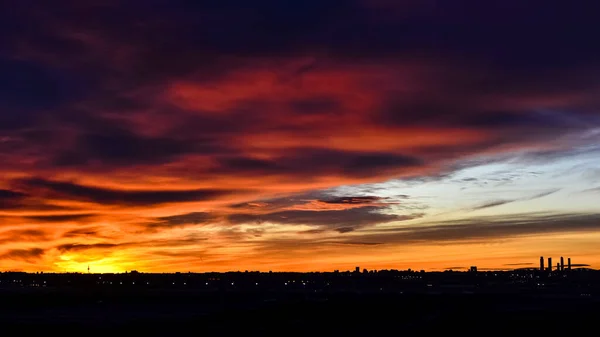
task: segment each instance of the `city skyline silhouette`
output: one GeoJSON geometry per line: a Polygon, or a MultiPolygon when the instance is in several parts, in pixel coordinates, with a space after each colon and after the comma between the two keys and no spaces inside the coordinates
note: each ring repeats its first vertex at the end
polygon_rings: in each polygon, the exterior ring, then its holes
{"type": "Polygon", "coordinates": [[[255,270],[324,271],[365,266],[372,268],[441,270],[447,267],[505,269],[512,263],[530,263],[531,256],[567,256],[600,269],[600,119],[598,99],[600,49],[589,43],[597,21],[595,4],[567,6],[556,1],[524,3],[516,0],[481,4],[475,2],[358,0],[331,2],[318,0],[249,2],[230,0],[217,4],[194,3],[186,0],[62,2],[58,4],[36,0],[0,5],[0,29],[7,38],[0,51],[0,270],[83,272],[90,266],[99,273],[139,270],[151,272],[255,270]]]}

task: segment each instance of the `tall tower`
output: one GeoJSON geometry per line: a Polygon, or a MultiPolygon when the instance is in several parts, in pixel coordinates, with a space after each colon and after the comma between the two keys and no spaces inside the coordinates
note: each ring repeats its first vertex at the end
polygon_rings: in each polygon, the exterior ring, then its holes
{"type": "Polygon", "coordinates": [[[564,259],[561,255],[560,262],[560,270],[563,271],[564,271],[564,259]]]}
{"type": "Polygon", "coordinates": [[[552,271],[552,259],[550,256],[548,259],[548,271],[552,271]]]}
{"type": "Polygon", "coordinates": [[[540,258],[540,271],[542,271],[543,273],[544,269],[544,258],[542,255],[540,258]]]}
{"type": "Polygon", "coordinates": [[[568,258],[568,270],[571,270],[571,258],[568,258]]]}

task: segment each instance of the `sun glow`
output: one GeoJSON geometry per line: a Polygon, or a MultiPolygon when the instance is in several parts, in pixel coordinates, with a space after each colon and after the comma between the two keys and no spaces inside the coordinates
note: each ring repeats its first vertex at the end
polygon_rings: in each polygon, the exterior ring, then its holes
{"type": "Polygon", "coordinates": [[[101,258],[99,259],[86,257],[85,255],[68,254],[60,255],[60,261],[56,262],[57,269],[61,271],[71,272],[92,273],[121,273],[128,270],[126,265],[114,258],[101,258]]]}

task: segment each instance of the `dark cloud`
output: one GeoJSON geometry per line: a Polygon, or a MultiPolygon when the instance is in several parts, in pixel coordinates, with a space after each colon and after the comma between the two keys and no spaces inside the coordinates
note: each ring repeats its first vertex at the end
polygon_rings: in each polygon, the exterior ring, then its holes
{"type": "Polygon", "coordinates": [[[14,191],[0,189],[0,199],[3,203],[6,202],[10,202],[11,200],[24,198],[26,195],[22,193],[14,191]]]}
{"type": "Polygon", "coordinates": [[[0,210],[4,210],[9,209],[16,208],[23,205],[23,201],[27,198],[26,194],[10,190],[6,190],[0,189],[0,210]]]}
{"type": "Polygon", "coordinates": [[[183,237],[184,238],[168,239],[162,239],[146,241],[141,242],[127,243],[120,244],[120,246],[125,246],[129,245],[134,246],[160,247],[172,247],[195,246],[192,249],[196,250],[200,248],[196,245],[200,242],[209,240],[209,238],[207,237],[200,236],[196,234],[191,234],[183,237]]]}
{"type": "Polygon", "coordinates": [[[23,242],[40,241],[44,241],[49,239],[49,233],[45,231],[36,229],[21,229],[17,230],[11,230],[0,232],[0,244],[15,242],[23,242]]]}
{"type": "Polygon", "coordinates": [[[66,238],[83,237],[88,236],[95,237],[99,237],[99,231],[95,228],[92,227],[88,228],[80,228],[72,230],[65,232],[62,236],[66,238]]]}
{"type": "Polygon", "coordinates": [[[499,206],[520,201],[525,201],[537,199],[553,194],[559,191],[561,189],[551,189],[553,190],[546,191],[530,196],[522,198],[507,200],[500,200],[487,202],[481,205],[471,208],[471,210],[479,210],[499,206]]]}
{"type": "Polygon", "coordinates": [[[91,218],[95,216],[95,214],[61,214],[57,215],[49,215],[31,216],[27,216],[23,217],[25,220],[30,221],[44,223],[53,223],[76,222],[80,222],[91,218]]]}
{"type": "Polygon", "coordinates": [[[279,174],[295,175],[306,177],[313,175],[315,171],[322,174],[335,173],[353,177],[364,177],[375,173],[384,173],[390,171],[401,172],[407,168],[418,167],[424,164],[419,158],[395,153],[359,152],[310,148],[290,148],[281,157],[270,159],[259,159],[247,157],[223,157],[218,159],[219,166],[215,168],[215,172],[225,172],[233,174],[248,174],[252,175],[279,174]]]}
{"type": "Polygon", "coordinates": [[[307,230],[298,232],[298,234],[322,234],[327,232],[327,230],[323,229],[309,229],[311,230],[307,230]]]}
{"type": "Polygon", "coordinates": [[[552,189],[547,191],[546,191],[527,197],[523,199],[526,200],[532,200],[544,197],[555,193],[561,190],[559,189],[552,189]]]}
{"type": "Polygon", "coordinates": [[[268,213],[288,208],[301,207],[311,208],[310,203],[324,204],[325,208],[329,205],[333,208],[357,208],[369,206],[385,208],[390,206],[399,204],[398,199],[409,199],[408,195],[400,195],[392,197],[381,197],[370,195],[333,195],[332,191],[322,190],[317,191],[312,191],[304,193],[294,194],[282,197],[265,199],[229,205],[236,213],[240,209],[244,209],[251,210],[263,213],[268,213]]]}
{"type": "Polygon", "coordinates": [[[149,224],[148,227],[154,228],[159,227],[173,227],[189,225],[194,225],[205,224],[216,221],[219,217],[216,214],[204,212],[195,212],[191,213],[157,218],[156,221],[149,224]]]}
{"type": "Polygon", "coordinates": [[[599,193],[600,191],[600,187],[596,187],[594,188],[586,189],[580,192],[585,193],[599,193]]]}
{"type": "MultiPolygon", "coordinates": [[[[17,230],[9,231],[8,233],[12,235],[30,237],[36,237],[41,238],[39,237],[44,237],[48,234],[44,231],[35,229],[25,229],[23,230],[17,230]]],[[[3,234],[7,233],[7,232],[3,232],[3,234]]]]}
{"type": "Polygon", "coordinates": [[[6,111],[0,114],[0,131],[7,130],[19,130],[34,125],[47,114],[48,109],[55,108],[75,98],[79,92],[76,80],[69,74],[63,73],[58,69],[47,67],[38,63],[30,62],[0,55],[0,73],[4,74],[0,80],[0,110],[6,111]]]}
{"type": "Polygon", "coordinates": [[[375,196],[344,196],[340,197],[332,197],[328,199],[320,199],[319,201],[331,204],[368,204],[380,202],[385,202],[388,198],[381,197],[375,196]]]}
{"type": "Polygon", "coordinates": [[[120,246],[117,244],[106,243],[86,244],[80,244],[74,243],[76,244],[66,244],[60,245],[56,247],[59,251],[63,252],[76,251],[81,251],[97,249],[109,249],[114,248],[120,246]]]}
{"type": "Polygon", "coordinates": [[[0,260],[10,259],[13,260],[21,260],[28,261],[40,259],[44,255],[45,251],[40,248],[33,248],[29,249],[17,249],[9,250],[4,253],[0,255],[0,260]]]}
{"type": "Polygon", "coordinates": [[[17,183],[27,188],[39,190],[42,193],[54,198],[61,198],[105,204],[111,204],[135,206],[138,205],[151,205],[175,202],[183,202],[209,200],[230,193],[229,191],[218,190],[214,189],[198,190],[152,190],[139,191],[131,190],[120,190],[98,187],[86,186],[71,182],[54,181],[37,178],[20,180],[17,183]]]}
{"type": "Polygon", "coordinates": [[[382,171],[392,169],[398,170],[399,171],[408,167],[416,167],[424,164],[421,160],[415,157],[395,154],[375,153],[371,154],[362,154],[354,157],[347,163],[341,162],[340,164],[345,168],[344,172],[352,176],[361,176],[370,174],[369,172],[373,170],[380,170],[382,171]]]}
{"type": "Polygon", "coordinates": [[[76,148],[59,154],[54,163],[60,166],[84,166],[93,164],[122,165],[129,165],[168,162],[183,154],[194,152],[194,145],[187,142],[169,138],[137,136],[133,134],[121,133],[90,134],[88,133],[78,137],[76,141],[76,148]]]}
{"type": "Polygon", "coordinates": [[[571,264],[571,267],[588,267],[591,265],[587,264],[571,264]]]}
{"type": "Polygon", "coordinates": [[[488,202],[478,206],[472,208],[472,210],[479,210],[494,207],[499,206],[517,201],[515,200],[497,200],[499,201],[494,201],[488,202]]]}
{"type": "MultiPolygon", "coordinates": [[[[473,144],[438,146],[434,157],[445,154],[452,157],[502,144],[542,138],[582,127],[571,124],[565,119],[551,117],[553,112],[569,115],[593,125],[597,103],[590,98],[597,85],[600,48],[590,45],[584,37],[595,22],[583,6],[567,14],[558,2],[544,3],[544,12],[514,0],[505,6],[479,5],[473,2],[408,4],[404,1],[382,7],[367,1],[348,1],[340,4],[311,0],[298,5],[267,1],[250,6],[239,0],[213,5],[180,1],[127,4],[120,1],[81,4],[63,2],[64,13],[43,2],[11,9],[9,13],[19,13],[20,20],[6,13],[0,17],[10,36],[4,43],[7,56],[0,58],[0,70],[8,75],[0,83],[1,99],[9,112],[0,113],[0,125],[14,131],[28,125],[27,131],[45,131],[56,139],[65,124],[74,133],[68,145],[49,152],[48,166],[81,168],[106,165],[113,168],[176,162],[187,155],[220,154],[214,173],[257,175],[273,174],[328,175],[333,173],[364,178],[431,164],[416,154],[369,151],[339,151],[320,149],[290,149],[289,154],[257,159],[242,150],[235,151],[227,140],[232,135],[277,130],[291,130],[300,135],[331,124],[346,127],[345,100],[356,101],[352,89],[344,88],[341,93],[302,87],[302,78],[329,70],[334,63],[349,71],[355,68],[374,73],[370,65],[382,65],[396,80],[375,80],[382,103],[378,111],[360,111],[366,125],[381,127],[425,126],[439,128],[459,128],[490,131],[491,139],[473,144]],[[272,108],[278,93],[265,97],[241,97],[223,114],[205,113],[202,107],[182,109],[160,100],[164,84],[181,80],[218,89],[222,80],[240,71],[276,68],[303,57],[307,59],[276,81],[274,87],[289,87],[308,94],[281,98],[283,103],[272,108]],[[567,104],[544,102],[575,93],[583,95],[567,104]],[[403,90],[407,77],[414,90],[403,90]],[[22,22],[38,22],[42,30],[22,22]],[[415,82],[408,68],[419,72],[415,82]]],[[[46,144],[31,139],[29,146],[37,150],[46,144]]],[[[374,85],[367,80],[362,84],[367,90],[374,85]]]]}
{"type": "Polygon", "coordinates": [[[246,214],[242,213],[229,215],[227,218],[229,222],[236,224],[249,223],[261,223],[265,222],[281,224],[304,225],[322,226],[336,230],[341,233],[345,233],[353,230],[357,227],[361,227],[366,226],[397,221],[404,221],[414,219],[416,216],[389,214],[381,213],[381,207],[367,207],[339,210],[310,211],[308,210],[292,210],[261,214],[246,214]]]}
{"type": "Polygon", "coordinates": [[[28,194],[16,191],[0,189],[0,210],[15,210],[50,211],[68,210],[70,207],[50,204],[42,199],[36,198],[28,194]]]}
{"type": "Polygon", "coordinates": [[[332,113],[336,111],[340,108],[340,102],[337,102],[334,98],[320,97],[310,98],[312,99],[297,100],[290,103],[292,111],[296,112],[300,114],[328,114],[332,113]]]}
{"type": "Polygon", "coordinates": [[[393,243],[446,242],[455,242],[484,241],[488,242],[505,238],[556,233],[585,232],[592,232],[600,230],[600,215],[596,214],[533,214],[509,215],[493,217],[477,217],[463,220],[447,221],[432,225],[411,226],[410,228],[397,228],[386,230],[365,230],[369,232],[377,232],[363,235],[359,238],[364,240],[393,243]]]}

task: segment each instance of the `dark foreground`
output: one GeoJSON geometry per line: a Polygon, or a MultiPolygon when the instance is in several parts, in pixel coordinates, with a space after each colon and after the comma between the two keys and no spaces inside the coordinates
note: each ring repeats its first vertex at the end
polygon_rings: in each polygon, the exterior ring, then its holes
{"type": "Polygon", "coordinates": [[[325,336],[403,336],[408,333],[427,334],[431,332],[468,335],[486,335],[535,333],[535,335],[595,331],[600,315],[600,301],[593,297],[530,296],[526,294],[456,294],[340,293],[226,292],[163,291],[125,292],[92,292],[80,290],[45,290],[0,291],[0,325],[4,331],[13,331],[28,335],[35,333],[70,335],[117,333],[132,333],[137,336],[167,336],[216,334],[221,335],[283,336],[290,335],[325,336]]]}

